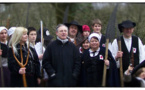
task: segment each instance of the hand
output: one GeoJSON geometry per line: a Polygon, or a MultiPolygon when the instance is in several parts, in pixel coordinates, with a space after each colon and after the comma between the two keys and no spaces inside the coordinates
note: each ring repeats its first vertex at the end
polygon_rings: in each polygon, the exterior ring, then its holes
{"type": "Polygon", "coordinates": [[[129,75],[134,68],[135,67],[131,67],[129,64],[127,71],[127,75],[129,75]]]}
{"type": "Polygon", "coordinates": [[[37,78],[37,83],[40,84],[41,83],[41,79],[39,78],[37,78]]]}
{"type": "Polygon", "coordinates": [[[108,66],[109,66],[109,60],[104,60],[105,65],[108,66]]]}
{"type": "Polygon", "coordinates": [[[116,57],[115,56],[116,61],[117,59],[122,57],[123,56],[123,52],[122,51],[118,51],[116,57]]]}
{"type": "Polygon", "coordinates": [[[42,60],[43,56],[43,54],[41,54],[38,56],[39,60],[42,60]]]}
{"type": "Polygon", "coordinates": [[[26,68],[24,67],[25,68],[20,68],[19,70],[19,74],[25,74],[26,72],[26,68]]]}
{"type": "Polygon", "coordinates": [[[0,57],[2,54],[2,50],[0,48],[0,57]]]}

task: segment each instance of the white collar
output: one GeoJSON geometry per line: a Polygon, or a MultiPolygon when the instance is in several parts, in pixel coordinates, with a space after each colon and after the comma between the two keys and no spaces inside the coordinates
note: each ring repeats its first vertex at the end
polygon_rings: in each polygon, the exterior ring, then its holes
{"type": "Polygon", "coordinates": [[[89,49],[90,55],[90,57],[94,57],[97,56],[100,50],[100,46],[96,51],[91,51],[93,50],[89,49]],[[94,52],[95,52],[95,53],[94,54],[94,52]]]}
{"type": "Polygon", "coordinates": [[[128,38],[125,38],[123,35],[123,39],[126,40],[132,40],[132,37],[128,38]]]}
{"type": "Polygon", "coordinates": [[[2,42],[0,42],[7,45],[8,41],[4,42],[6,43],[2,42]]]}

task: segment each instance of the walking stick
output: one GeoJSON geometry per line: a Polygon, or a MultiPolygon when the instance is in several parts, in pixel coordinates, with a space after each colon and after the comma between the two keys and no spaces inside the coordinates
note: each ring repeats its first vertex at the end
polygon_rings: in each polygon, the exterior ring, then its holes
{"type": "MultiPolygon", "coordinates": [[[[20,49],[21,57],[21,62],[19,61],[15,55],[14,51],[13,50],[13,46],[12,49],[13,55],[15,59],[21,68],[23,68],[27,65],[29,57],[29,52],[30,54],[29,47],[30,42],[28,45],[28,52],[25,64],[23,64],[23,58],[22,49],[22,45],[20,45],[20,49]]],[[[25,74],[22,74],[23,84],[24,87],[27,87],[26,76],[25,74]]]]}
{"type": "MultiPolygon", "coordinates": [[[[113,40],[115,33],[115,24],[116,14],[118,5],[117,3],[111,15],[107,26],[106,35],[106,47],[105,56],[105,60],[107,60],[108,56],[108,48],[109,40],[110,42],[112,38],[113,40]]],[[[106,85],[106,77],[107,69],[106,71],[106,66],[104,63],[103,77],[102,82],[102,86],[105,87],[106,85]]]]}
{"type": "MultiPolygon", "coordinates": [[[[4,81],[3,70],[2,63],[2,59],[0,55],[0,61],[1,73],[1,84],[3,88],[4,86],[4,81]]],[[[1,48],[1,42],[0,44],[0,50],[1,48]]]]}

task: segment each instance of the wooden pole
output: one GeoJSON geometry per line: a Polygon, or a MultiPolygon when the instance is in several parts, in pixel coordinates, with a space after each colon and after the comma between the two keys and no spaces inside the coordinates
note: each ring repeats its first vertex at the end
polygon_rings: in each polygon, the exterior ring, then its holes
{"type": "MultiPolygon", "coordinates": [[[[102,86],[105,87],[106,85],[106,77],[107,69],[106,71],[107,67],[104,62],[104,66],[103,75],[102,86]]],[[[108,47],[109,39],[106,39],[106,47],[105,56],[105,60],[107,60],[108,56],[108,47]]]]}
{"type": "MultiPolygon", "coordinates": [[[[123,67],[122,62],[122,58],[123,57],[119,58],[120,68],[120,79],[121,87],[124,87],[123,76],[123,67]]],[[[119,51],[121,51],[121,41],[119,39],[118,44],[119,51]]]]}

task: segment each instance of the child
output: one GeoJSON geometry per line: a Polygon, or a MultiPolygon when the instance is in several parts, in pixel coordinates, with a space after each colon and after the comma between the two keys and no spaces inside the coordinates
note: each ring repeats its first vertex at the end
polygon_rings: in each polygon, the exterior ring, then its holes
{"type": "Polygon", "coordinates": [[[130,66],[128,68],[125,72],[124,74],[124,78],[125,86],[128,87],[145,87],[145,79],[144,81],[145,77],[145,61],[142,62],[142,63],[138,65],[134,68],[130,66]],[[132,74],[131,72],[132,70],[132,74]]]}
{"type": "Polygon", "coordinates": [[[90,34],[90,29],[88,25],[83,25],[82,28],[83,33],[82,34],[84,38],[87,38],[90,34]]]}

